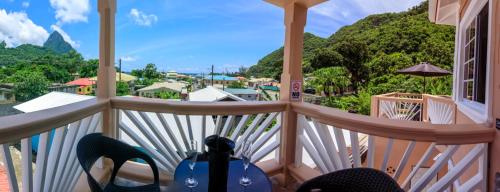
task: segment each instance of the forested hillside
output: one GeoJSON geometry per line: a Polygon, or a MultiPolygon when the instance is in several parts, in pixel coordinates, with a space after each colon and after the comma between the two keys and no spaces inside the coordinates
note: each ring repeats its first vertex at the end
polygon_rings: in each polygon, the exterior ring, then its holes
{"type": "Polygon", "coordinates": [[[10,83],[14,84],[16,97],[16,101],[25,101],[46,93],[49,86],[53,83],[65,83],[74,79],[76,74],[82,77],[91,77],[97,75],[98,60],[86,60],[67,43],[58,32],[54,32],[45,43],[45,47],[34,45],[26,44],[15,47],[6,47],[5,41],[0,43],[0,83],[10,83]]]}
{"type": "MultiPolygon", "coordinates": [[[[428,1],[423,3],[404,12],[372,15],[358,21],[351,25],[343,27],[325,40],[308,41],[308,39],[322,39],[311,34],[306,35],[304,45],[306,47],[303,59],[304,72],[312,81],[306,81],[306,85],[316,89],[320,92],[326,92],[327,97],[331,93],[346,88],[345,81],[339,79],[339,75],[344,75],[343,79],[349,79],[347,85],[352,88],[357,94],[342,97],[338,96],[326,98],[322,104],[341,108],[356,110],[366,114],[369,110],[369,96],[393,91],[408,92],[422,92],[423,78],[396,74],[395,71],[426,61],[451,71],[453,63],[454,35],[454,27],[434,24],[428,21],[428,1]]],[[[282,65],[282,47],[274,52],[261,59],[258,64],[251,67],[249,71],[255,76],[278,77],[282,69],[277,67],[282,65]]],[[[429,82],[427,92],[434,94],[451,94],[451,76],[450,77],[436,78],[429,82]]]]}

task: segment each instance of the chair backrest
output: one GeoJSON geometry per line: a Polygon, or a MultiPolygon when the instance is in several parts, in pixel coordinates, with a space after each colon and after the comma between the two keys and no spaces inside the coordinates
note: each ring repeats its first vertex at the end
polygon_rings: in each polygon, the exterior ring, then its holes
{"type": "Polygon", "coordinates": [[[344,192],[377,192],[381,191],[388,192],[403,192],[398,183],[385,173],[375,169],[367,168],[354,168],[350,169],[346,169],[337,171],[323,175],[317,177],[303,183],[296,192],[303,192],[320,191],[325,192],[329,191],[344,192]]]}
{"type": "Polygon", "coordinates": [[[159,191],[159,176],[158,169],[153,159],[143,152],[129,145],[114,139],[104,136],[100,133],[95,133],[84,136],[77,145],[77,157],[84,171],[86,172],[89,185],[93,192],[120,190],[118,191],[136,191],[136,189],[142,187],[142,188],[146,187],[155,191],[159,191]],[[125,187],[114,185],[115,178],[120,168],[126,161],[134,158],[138,158],[143,160],[148,163],[152,170],[154,175],[154,184],[136,187],[125,187]],[[110,180],[103,190],[98,182],[94,179],[90,173],[91,168],[100,157],[110,158],[114,164],[110,180]]]}

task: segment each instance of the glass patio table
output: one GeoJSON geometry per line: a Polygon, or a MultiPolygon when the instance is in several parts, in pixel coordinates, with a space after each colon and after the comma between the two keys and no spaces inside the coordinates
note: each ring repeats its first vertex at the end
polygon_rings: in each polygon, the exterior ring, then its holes
{"type": "MultiPolygon", "coordinates": [[[[250,164],[247,170],[248,177],[252,180],[252,184],[246,187],[242,186],[239,181],[243,175],[244,171],[243,165],[243,161],[239,159],[232,159],[229,164],[227,191],[230,192],[246,191],[271,192],[272,190],[272,186],[271,182],[265,173],[258,167],[253,164],[250,164]]],[[[184,160],[179,163],[176,169],[174,175],[175,191],[198,192],[203,192],[208,191],[209,176],[209,172],[208,161],[201,160],[197,162],[194,168],[193,177],[198,181],[198,185],[191,189],[184,185],[185,180],[189,177],[191,173],[188,165],[190,160],[184,160]]]]}

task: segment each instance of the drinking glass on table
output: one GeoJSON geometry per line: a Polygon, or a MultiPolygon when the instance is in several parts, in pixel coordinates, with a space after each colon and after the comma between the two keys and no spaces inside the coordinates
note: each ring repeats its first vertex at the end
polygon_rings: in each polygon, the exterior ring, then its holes
{"type": "Polygon", "coordinates": [[[252,185],[252,180],[248,177],[247,170],[249,166],[251,158],[252,152],[253,154],[252,146],[252,142],[250,141],[245,140],[242,144],[242,148],[241,157],[243,162],[244,170],[243,176],[240,179],[240,185],[244,186],[245,187],[250,185],[251,183],[252,185]]]}
{"type": "Polygon", "coordinates": [[[193,188],[197,186],[198,186],[198,181],[195,179],[193,174],[195,165],[197,160],[198,152],[198,148],[197,141],[195,140],[191,140],[190,143],[190,149],[188,149],[189,160],[189,164],[188,164],[190,171],[190,177],[188,177],[185,181],[185,185],[189,188],[193,188]]]}

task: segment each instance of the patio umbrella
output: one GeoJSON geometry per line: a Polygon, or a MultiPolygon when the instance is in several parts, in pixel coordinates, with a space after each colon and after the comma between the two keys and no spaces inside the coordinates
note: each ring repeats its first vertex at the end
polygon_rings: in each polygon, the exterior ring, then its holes
{"type": "Polygon", "coordinates": [[[427,62],[423,62],[419,64],[405,69],[398,70],[397,73],[402,74],[406,74],[420,76],[424,77],[424,87],[423,85],[424,90],[423,93],[425,93],[426,89],[425,90],[426,84],[426,77],[430,77],[443,76],[450,75],[452,74],[448,71],[433,65],[427,62]]]}

